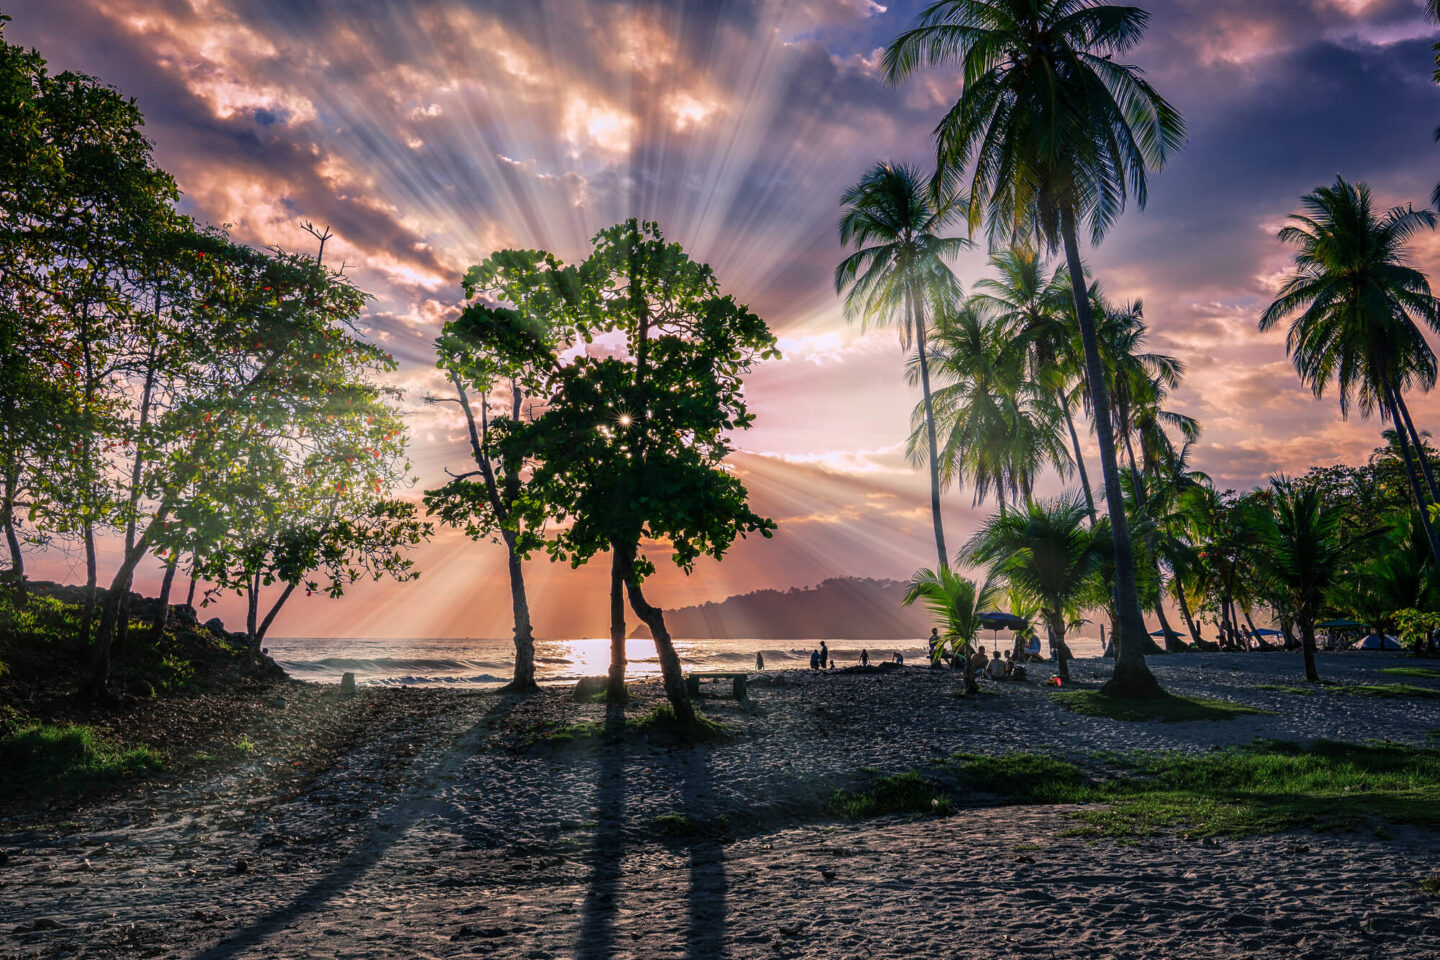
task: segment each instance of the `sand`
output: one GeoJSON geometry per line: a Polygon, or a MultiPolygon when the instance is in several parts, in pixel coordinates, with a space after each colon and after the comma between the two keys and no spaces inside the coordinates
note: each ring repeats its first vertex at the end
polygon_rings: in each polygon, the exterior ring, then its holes
{"type": "MultiPolygon", "coordinates": [[[[1154,659],[1155,671],[1173,692],[1229,699],[1275,710],[1275,715],[1216,722],[1137,725],[1059,711],[1039,684],[993,685],[983,697],[956,699],[957,675],[915,667],[873,675],[768,674],[740,704],[720,685],[702,708],[738,732],[725,743],[675,748],[631,737],[603,746],[535,746],[537,729],[605,715],[604,705],[572,703],[561,690],[526,698],[441,691],[364,691],[343,708],[351,736],[331,736],[309,766],[304,754],[319,710],[335,724],[334,692],[311,687],[236,723],[257,746],[241,761],[74,808],[25,811],[0,824],[0,957],[575,957],[1440,957],[1440,902],[1421,893],[1418,880],[1440,870],[1440,836],[1395,826],[1384,841],[1368,833],[1298,833],[1238,840],[1166,836],[1128,842],[1062,837],[1070,821],[1065,807],[999,806],[994,798],[962,795],[959,814],[945,819],[892,816],[856,824],[825,818],[818,803],[838,786],[855,785],[864,766],[898,772],[956,752],[1036,750],[1082,759],[1102,749],[1205,749],[1255,738],[1388,738],[1419,744],[1440,724],[1435,700],[1302,696],[1254,688],[1300,676],[1298,656],[1215,654],[1154,659]],[[728,816],[737,828],[668,838],[654,820],[669,813],[707,824],[728,816]]],[[[1384,677],[1390,655],[1322,655],[1324,676],[1440,686],[1440,681],[1384,677]]],[[[639,684],[632,717],[658,702],[654,684],[639,684]]],[[[1074,673],[1082,683],[1103,677],[1102,663],[1079,662],[1074,673]]]]}

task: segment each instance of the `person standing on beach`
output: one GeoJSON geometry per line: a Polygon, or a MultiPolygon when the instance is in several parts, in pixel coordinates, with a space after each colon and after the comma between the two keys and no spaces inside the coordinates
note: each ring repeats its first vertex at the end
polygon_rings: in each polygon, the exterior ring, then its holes
{"type": "Polygon", "coordinates": [[[868,650],[862,648],[860,656],[860,662],[861,666],[869,666],[869,659],[868,650]]]}
{"type": "Polygon", "coordinates": [[[764,664],[763,653],[757,650],[756,657],[756,663],[755,670],[765,670],[764,664]]]}
{"type": "Polygon", "coordinates": [[[932,669],[941,669],[941,658],[940,656],[942,641],[937,628],[932,628],[932,632],[928,639],[928,644],[930,665],[932,669]]]}
{"type": "Polygon", "coordinates": [[[831,662],[828,647],[823,639],[820,644],[819,656],[821,669],[826,669],[831,662]]]}

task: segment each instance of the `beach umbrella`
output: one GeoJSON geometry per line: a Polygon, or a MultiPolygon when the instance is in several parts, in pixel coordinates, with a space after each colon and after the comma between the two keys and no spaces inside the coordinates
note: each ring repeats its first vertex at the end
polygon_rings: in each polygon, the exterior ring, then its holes
{"type": "Polygon", "coordinates": [[[1281,630],[1270,628],[1258,628],[1253,632],[1259,636],[1283,636],[1283,632],[1281,630]]]}
{"type": "Polygon", "coordinates": [[[981,625],[992,630],[1005,629],[1016,630],[1029,625],[1026,619],[1007,612],[999,611],[988,611],[980,614],[979,619],[981,625]]]}
{"type": "Polygon", "coordinates": [[[1320,629],[1352,629],[1363,628],[1368,625],[1351,620],[1345,619],[1331,619],[1316,623],[1315,626],[1320,629]]]}

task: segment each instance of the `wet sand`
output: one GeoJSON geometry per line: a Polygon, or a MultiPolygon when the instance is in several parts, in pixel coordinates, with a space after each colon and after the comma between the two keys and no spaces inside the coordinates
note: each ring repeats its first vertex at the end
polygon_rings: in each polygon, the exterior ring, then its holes
{"type": "MultiPolygon", "coordinates": [[[[1422,894],[1418,879],[1440,870],[1440,836],[1395,826],[1384,841],[1368,833],[1297,833],[1238,840],[1165,836],[1127,843],[1061,836],[1070,822],[1066,808],[1005,806],[957,786],[960,811],[946,819],[893,816],[855,823],[825,817],[822,802],[836,787],[856,785],[866,767],[899,772],[959,752],[1041,751],[1079,758],[1107,749],[1207,750],[1264,736],[1292,740],[1384,737],[1419,744],[1440,724],[1434,700],[1304,696],[1255,689],[1299,677],[1298,656],[1215,654],[1154,659],[1155,671],[1172,692],[1230,699],[1276,712],[1222,722],[1136,724],[1078,716],[1059,710],[1039,683],[990,685],[980,697],[957,699],[957,675],[915,667],[879,674],[772,673],[752,684],[748,702],[735,702],[721,684],[701,707],[736,733],[715,745],[674,746],[637,737],[553,747],[541,735],[577,719],[603,719],[613,706],[575,703],[558,689],[527,698],[442,691],[367,691],[342,702],[332,690],[307,686],[258,702],[233,728],[255,747],[189,775],[142,786],[116,798],[16,812],[0,826],[0,957],[575,957],[1440,957],[1440,902],[1422,894]],[[676,838],[657,826],[657,818],[678,815],[703,826],[676,838]]],[[[1337,679],[1394,680],[1378,673],[1393,656],[1322,655],[1321,674],[1337,679]]],[[[626,716],[640,716],[660,700],[654,683],[641,683],[626,716]]],[[[1074,671],[1081,684],[1101,679],[1103,664],[1081,661],[1074,671]]]]}

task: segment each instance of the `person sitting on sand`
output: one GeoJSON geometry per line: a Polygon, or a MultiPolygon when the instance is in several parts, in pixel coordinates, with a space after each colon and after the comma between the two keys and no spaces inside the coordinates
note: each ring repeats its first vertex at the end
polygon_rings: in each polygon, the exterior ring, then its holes
{"type": "Polygon", "coordinates": [[[820,654],[818,650],[813,650],[810,659],[810,668],[813,670],[820,670],[820,654]]]}
{"type": "Polygon", "coordinates": [[[1025,647],[1024,651],[1027,657],[1033,660],[1041,659],[1041,645],[1038,633],[1031,631],[1029,639],[1025,647]]]}
{"type": "Polygon", "coordinates": [[[985,670],[986,674],[991,680],[1000,681],[1007,678],[1009,671],[999,652],[995,651],[985,670]]]}
{"type": "Polygon", "coordinates": [[[969,657],[972,670],[977,674],[983,673],[986,670],[989,660],[984,646],[979,646],[976,652],[969,657]]]}
{"type": "Polygon", "coordinates": [[[1011,650],[1006,650],[1005,655],[1007,670],[1007,677],[1012,680],[1025,680],[1027,676],[1027,671],[1024,664],[1014,659],[1011,650]]]}
{"type": "Polygon", "coordinates": [[[868,649],[862,649],[860,656],[860,662],[861,666],[868,667],[869,663],[868,649]]]}

